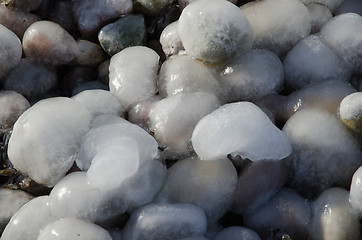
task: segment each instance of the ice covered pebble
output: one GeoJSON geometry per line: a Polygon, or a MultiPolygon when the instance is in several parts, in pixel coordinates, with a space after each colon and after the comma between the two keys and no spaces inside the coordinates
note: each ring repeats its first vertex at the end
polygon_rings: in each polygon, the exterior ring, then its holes
{"type": "Polygon", "coordinates": [[[339,15],[333,18],[326,24],[324,26],[321,31],[321,34],[324,40],[331,48],[334,52],[346,61],[355,71],[362,71],[359,69],[362,65],[362,32],[358,30],[362,28],[362,18],[360,15],[353,13],[347,13],[345,14],[339,15]]]}
{"type": "Polygon", "coordinates": [[[128,120],[133,123],[136,124],[141,127],[147,131],[148,131],[149,123],[149,113],[152,107],[152,105],[156,103],[162,99],[161,95],[156,95],[141,101],[131,106],[127,113],[128,115],[128,120]]]}
{"type": "Polygon", "coordinates": [[[361,145],[362,143],[362,92],[356,92],[345,97],[342,101],[340,105],[339,112],[340,117],[342,121],[347,127],[356,137],[359,141],[361,145]]]}
{"type": "Polygon", "coordinates": [[[19,63],[21,58],[22,52],[22,48],[21,43],[18,37],[11,31],[2,25],[0,23],[0,79],[19,63]]]}
{"type": "Polygon", "coordinates": [[[352,183],[351,181],[349,200],[351,205],[355,213],[356,214],[360,217],[362,217],[362,171],[362,167],[359,167],[355,173],[353,174],[352,183]]]}
{"type": "Polygon", "coordinates": [[[128,239],[139,240],[143,239],[154,240],[161,239],[170,240],[189,237],[203,236],[206,231],[206,227],[207,223],[205,215],[202,209],[190,204],[151,204],[139,209],[132,214],[124,229],[123,238],[128,239]]]}
{"type": "Polygon", "coordinates": [[[175,21],[166,26],[162,32],[160,38],[160,42],[162,46],[163,52],[165,53],[166,57],[177,54],[179,51],[184,50],[184,48],[178,32],[178,21],[175,21]]]}
{"type": "Polygon", "coordinates": [[[345,239],[356,240],[360,239],[360,224],[358,216],[354,213],[349,201],[349,193],[347,190],[340,188],[331,188],[324,191],[317,199],[312,202],[313,220],[312,225],[312,233],[313,239],[334,240],[345,239]]]}
{"type": "Polygon", "coordinates": [[[30,106],[29,102],[21,95],[15,92],[11,91],[0,91],[0,133],[3,133],[8,130],[12,128],[14,124],[21,114],[29,108],[30,106]]]}
{"type": "Polygon", "coordinates": [[[356,140],[349,133],[336,116],[322,110],[314,109],[303,109],[294,114],[286,123],[283,130],[287,135],[292,145],[294,154],[288,161],[292,174],[291,185],[301,194],[308,197],[314,196],[327,188],[332,186],[349,187],[353,174],[360,165],[362,157],[361,150],[356,140]]]}
{"type": "Polygon", "coordinates": [[[179,19],[179,34],[187,54],[198,59],[211,63],[216,63],[221,62],[237,54],[245,53],[251,49],[253,41],[253,32],[248,21],[242,11],[235,5],[227,1],[221,0],[198,0],[190,4],[183,10],[179,19]]]}
{"type": "Polygon", "coordinates": [[[130,47],[123,50],[112,57],[109,68],[109,84],[110,90],[127,109],[132,104],[152,96],[157,92],[156,87],[156,80],[159,63],[159,57],[156,52],[149,48],[141,46],[133,46],[135,47],[130,47]]]}
{"type": "Polygon", "coordinates": [[[233,226],[235,227],[229,227],[224,229],[213,238],[213,240],[226,240],[224,239],[233,240],[261,240],[261,239],[258,234],[250,229],[243,227],[233,226]]]}
{"type": "Polygon", "coordinates": [[[307,8],[310,14],[312,20],[311,27],[311,33],[316,33],[320,31],[320,30],[323,26],[326,23],[333,17],[331,11],[326,6],[319,4],[313,4],[315,3],[306,5],[307,8]]]}
{"type": "Polygon", "coordinates": [[[9,141],[8,154],[10,160],[15,168],[26,174],[38,183],[51,187],[62,178],[72,165],[81,142],[81,138],[89,129],[91,117],[90,113],[83,107],[71,99],[62,97],[42,100],[38,102],[21,115],[14,126],[13,133],[9,141]]]}
{"type": "Polygon", "coordinates": [[[325,44],[320,36],[316,35],[310,35],[299,42],[286,56],[283,63],[285,75],[285,84],[293,89],[301,88],[309,84],[320,82],[326,80],[334,80],[349,81],[352,69],[344,62],[342,58],[337,55],[325,44]]]}
{"type": "Polygon", "coordinates": [[[200,119],[214,110],[219,107],[219,101],[214,94],[200,92],[193,93],[185,93],[172,96],[164,99],[154,104],[149,113],[149,128],[154,134],[155,139],[158,141],[160,146],[165,147],[164,155],[170,158],[176,158],[184,156],[188,156],[193,152],[190,140],[191,140],[192,132],[195,126],[200,119]]]}
{"type": "Polygon", "coordinates": [[[329,8],[331,12],[333,12],[342,4],[344,0],[300,0],[302,3],[307,4],[314,4],[312,3],[319,4],[325,6],[329,8]]]}
{"type": "Polygon", "coordinates": [[[186,55],[177,55],[171,57],[166,61],[162,64],[159,76],[158,85],[160,95],[167,97],[181,93],[192,92],[208,92],[213,94],[221,98],[221,86],[219,82],[213,74],[210,68],[206,66],[201,62],[190,57],[186,55]]]}
{"type": "Polygon", "coordinates": [[[279,91],[282,87],[284,74],[283,71],[283,65],[276,54],[267,50],[261,50],[253,50],[245,54],[228,61],[225,65],[220,75],[221,76],[220,80],[225,91],[226,101],[232,102],[237,101],[246,101],[258,99],[268,94],[279,91]]]}
{"type": "Polygon", "coordinates": [[[196,157],[191,157],[180,161],[175,164],[169,169],[166,187],[169,201],[179,203],[190,203],[198,206],[204,210],[209,221],[216,221],[225,214],[229,207],[233,198],[234,192],[236,188],[237,178],[236,170],[230,160],[203,161],[196,157]]]}
{"type": "Polygon", "coordinates": [[[71,239],[84,240],[112,240],[111,236],[106,230],[95,224],[82,220],[74,218],[63,218],[49,224],[42,229],[37,239],[38,240],[67,240],[71,239]]]}
{"type": "Polygon", "coordinates": [[[285,134],[278,129],[269,119],[267,115],[262,110],[252,103],[248,102],[237,102],[223,105],[208,115],[202,118],[197,124],[192,135],[192,144],[195,151],[202,160],[216,160],[226,158],[229,153],[233,156],[238,155],[243,158],[247,158],[253,161],[263,160],[264,159],[277,160],[282,159],[291,154],[291,146],[285,134]]]}
{"type": "Polygon", "coordinates": [[[132,0],[111,0],[106,3],[102,0],[76,0],[73,5],[73,15],[76,22],[79,30],[83,37],[87,38],[91,38],[95,36],[101,28],[107,23],[115,19],[119,18],[122,14],[126,14],[131,12],[133,8],[132,0]]]}
{"type": "Polygon", "coordinates": [[[31,59],[45,64],[54,65],[63,65],[68,63],[75,58],[79,51],[78,47],[76,42],[70,34],[58,24],[53,22],[44,20],[36,22],[29,26],[29,27],[24,34],[23,39],[23,48],[25,55],[31,59]]]}
{"type": "Polygon", "coordinates": [[[241,7],[251,25],[255,35],[254,42],[254,47],[258,48],[271,50],[280,56],[285,54],[289,50],[300,40],[307,36],[309,34],[311,27],[311,18],[308,9],[298,0],[265,0],[263,1],[254,1],[241,7]]]}

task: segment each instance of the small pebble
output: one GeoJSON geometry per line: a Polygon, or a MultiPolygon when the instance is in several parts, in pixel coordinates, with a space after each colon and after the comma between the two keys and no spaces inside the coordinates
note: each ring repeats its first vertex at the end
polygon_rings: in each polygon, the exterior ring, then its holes
{"type": "Polygon", "coordinates": [[[79,49],[79,52],[77,56],[73,59],[72,63],[75,65],[83,66],[88,67],[94,67],[98,66],[101,62],[105,60],[106,56],[103,50],[100,45],[86,40],[77,40],[77,44],[79,49]]]}

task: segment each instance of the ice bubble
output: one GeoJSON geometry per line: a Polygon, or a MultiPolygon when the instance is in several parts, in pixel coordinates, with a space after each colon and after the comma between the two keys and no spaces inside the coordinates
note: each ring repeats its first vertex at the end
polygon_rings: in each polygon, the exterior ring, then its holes
{"type": "Polygon", "coordinates": [[[141,46],[136,46],[127,48],[116,54],[111,59],[109,70],[109,85],[111,93],[115,95],[122,104],[127,108],[132,104],[152,96],[156,94],[156,79],[159,62],[159,57],[156,52],[149,48],[141,46]]]}
{"type": "Polygon", "coordinates": [[[202,160],[213,160],[224,159],[229,153],[233,156],[239,155],[243,158],[247,158],[253,161],[266,159],[277,160],[282,159],[291,154],[291,147],[289,141],[284,133],[283,133],[271,122],[266,114],[262,110],[252,103],[248,102],[239,102],[235,103],[226,104],[201,119],[197,124],[192,135],[192,144],[195,151],[202,160]]]}
{"type": "Polygon", "coordinates": [[[324,26],[321,31],[322,36],[324,41],[328,44],[335,53],[341,57],[357,71],[358,67],[362,66],[362,32],[358,30],[362,28],[362,18],[360,15],[353,13],[344,13],[346,14],[339,15],[333,18],[327,23],[324,26]]]}
{"type": "Polygon", "coordinates": [[[84,108],[71,99],[63,97],[51,98],[39,101],[21,115],[15,124],[12,135],[9,142],[8,153],[9,158],[14,167],[27,175],[38,183],[49,187],[54,186],[56,182],[60,180],[70,168],[73,164],[75,155],[80,147],[81,138],[89,129],[91,117],[90,113],[84,108]]]}
{"type": "Polygon", "coordinates": [[[201,62],[190,57],[186,55],[177,55],[170,58],[162,64],[161,69],[159,75],[158,86],[160,95],[167,97],[181,93],[192,92],[208,92],[213,94],[221,98],[221,86],[219,82],[213,74],[210,68],[206,66],[201,62]]]}
{"type": "Polygon", "coordinates": [[[276,239],[282,239],[282,235],[287,234],[294,240],[302,240],[309,239],[309,231],[311,219],[311,208],[309,203],[292,189],[282,189],[266,203],[262,205],[243,218],[245,225],[258,233],[263,240],[273,234],[276,239]]]}
{"type": "Polygon", "coordinates": [[[37,239],[38,240],[70,240],[68,239],[87,240],[94,239],[101,240],[112,240],[111,236],[106,230],[95,224],[89,222],[74,218],[62,218],[45,226],[41,231],[37,239]]]}
{"type": "Polygon", "coordinates": [[[59,65],[63,65],[68,63],[76,57],[79,52],[77,44],[73,37],[64,29],[58,24],[50,21],[38,21],[29,26],[29,27],[24,34],[23,39],[23,48],[25,56],[31,59],[42,63],[56,66],[59,65]]]}
{"type": "Polygon", "coordinates": [[[33,196],[20,190],[12,190],[3,188],[1,189],[0,190],[0,236],[6,226],[13,215],[25,204],[30,201],[33,197],[33,196]]]}
{"type": "Polygon", "coordinates": [[[229,160],[203,161],[196,157],[190,157],[192,158],[184,159],[176,163],[169,169],[166,186],[167,190],[168,198],[170,202],[185,203],[190,203],[200,207],[205,211],[208,221],[216,221],[226,213],[232,201],[236,187],[237,181],[237,173],[233,165],[229,160]]]}
{"type": "Polygon", "coordinates": [[[339,15],[341,14],[350,12],[360,14],[358,15],[362,15],[362,2],[358,0],[344,0],[342,4],[340,6],[335,12],[335,15],[339,15]]]}
{"type": "Polygon", "coordinates": [[[3,233],[0,238],[3,240],[32,240],[37,239],[41,229],[45,227],[48,223],[56,220],[57,218],[52,215],[50,210],[51,206],[51,200],[49,196],[42,196],[33,199],[28,202],[17,211],[12,217],[9,223],[5,228],[3,233]]]}
{"type": "Polygon", "coordinates": [[[82,105],[95,117],[99,115],[106,115],[106,114],[118,116],[123,116],[125,111],[124,107],[121,104],[115,96],[108,91],[99,89],[92,90],[87,90],[83,91],[76,95],[71,98],[82,105]]]}
{"type": "Polygon", "coordinates": [[[227,1],[221,0],[198,0],[189,5],[183,10],[179,19],[179,34],[187,54],[198,59],[211,63],[216,63],[221,62],[237,54],[245,53],[251,49],[253,41],[253,32],[248,21],[242,11],[235,5],[227,1]]]}
{"type": "Polygon", "coordinates": [[[173,158],[177,158],[183,156],[189,156],[193,151],[190,142],[193,130],[198,121],[203,117],[219,107],[219,102],[216,96],[210,93],[198,92],[193,93],[183,93],[168,97],[154,104],[149,114],[150,123],[149,128],[154,134],[154,136],[161,146],[166,148],[163,153],[168,157],[173,158]]]}
{"type": "Polygon", "coordinates": [[[20,62],[22,54],[22,46],[20,41],[18,37],[11,31],[2,25],[0,23],[0,78],[1,78],[5,75],[20,62]]]}
{"type": "Polygon", "coordinates": [[[352,182],[350,188],[350,190],[349,201],[352,207],[356,214],[360,217],[362,216],[362,185],[361,187],[362,181],[362,167],[359,167],[355,173],[353,175],[352,182]]]}
{"type": "Polygon", "coordinates": [[[349,193],[347,190],[340,188],[331,188],[324,191],[317,199],[312,202],[313,220],[312,225],[312,234],[315,239],[334,240],[345,239],[357,240],[360,239],[360,223],[357,215],[355,215],[349,202],[349,193]]]}
{"type": "Polygon", "coordinates": [[[76,161],[78,167],[82,170],[88,170],[91,164],[92,160],[99,151],[105,147],[109,147],[113,145],[114,147],[118,146],[117,143],[112,142],[113,139],[122,138],[127,138],[131,140],[135,140],[137,143],[139,151],[139,161],[142,162],[154,159],[158,157],[158,145],[155,139],[150,135],[146,131],[140,127],[127,121],[120,120],[120,122],[116,122],[112,124],[108,124],[99,126],[88,131],[86,135],[82,138],[81,147],[80,147],[76,161]]]}
{"type": "Polygon", "coordinates": [[[320,31],[324,24],[328,22],[333,16],[330,10],[326,6],[319,4],[313,4],[315,3],[306,5],[307,8],[311,17],[312,22],[311,25],[311,32],[309,33],[316,33],[320,31]]]}
{"type": "Polygon", "coordinates": [[[285,76],[285,84],[294,89],[302,88],[307,85],[327,80],[336,80],[349,81],[351,74],[351,70],[349,66],[325,44],[320,36],[316,35],[310,35],[299,42],[286,56],[283,63],[285,76]]]}
{"type": "Polygon", "coordinates": [[[161,239],[170,240],[189,237],[203,236],[206,231],[206,227],[207,223],[205,215],[202,209],[190,204],[150,204],[139,209],[132,214],[124,229],[124,233],[123,235],[125,239],[142,240],[140,239],[156,240],[161,239]]]}
{"type": "Polygon", "coordinates": [[[213,240],[242,240],[261,240],[261,239],[257,233],[250,229],[243,227],[235,226],[233,227],[228,227],[224,229],[213,238],[213,240]]]}
{"type": "Polygon", "coordinates": [[[251,25],[255,35],[254,42],[254,48],[266,49],[274,52],[280,56],[284,55],[289,50],[300,40],[307,36],[309,34],[311,27],[311,18],[308,10],[299,0],[266,0],[262,1],[254,1],[241,7],[251,25]]]}
{"type": "Polygon", "coordinates": [[[178,30],[178,20],[166,26],[162,32],[159,40],[162,46],[163,52],[165,53],[166,57],[177,54],[180,50],[184,50],[184,49],[178,30]]]}
{"type": "Polygon", "coordinates": [[[260,98],[268,94],[279,91],[282,88],[284,75],[283,70],[283,65],[276,54],[267,50],[261,50],[253,50],[245,54],[228,61],[225,65],[220,75],[221,76],[220,80],[224,89],[227,101],[231,102],[240,101],[247,101],[260,98]]]}
{"type": "Polygon", "coordinates": [[[289,168],[284,160],[280,161],[264,160],[263,161],[251,162],[242,168],[239,174],[237,186],[233,199],[231,210],[232,212],[240,215],[251,211],[260,205],[268,201],[287,181],[289,177],[289,168]]]}
{"type": "Polygon", "coordinates": [[[290,167],[292,178],[290,184],[301,194],[308,197],[314,196],[327,188],[332,186],[349,187],[351,180],[353,174],[360,165],[362,158],[362,152],[357,142],[342,124],[337,117],[323,110],[308,108],[296,112],[285,124],[283,130],[287,135],[293,147],[293,157],[287,160],[290,167]]]}

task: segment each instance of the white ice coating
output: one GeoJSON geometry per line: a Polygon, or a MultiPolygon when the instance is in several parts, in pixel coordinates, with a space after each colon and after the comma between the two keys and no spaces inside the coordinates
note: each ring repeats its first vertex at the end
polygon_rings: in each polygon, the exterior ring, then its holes
{"type": "Polygon", "coordinates": [[[287,51],[293,47],[297,42],[305,37],[309,34],[311,27],[311,18],[308,10],[299,0],[265,0],[263,1],[254,1],[244,5],[241,8],[251,25],[255,35],[254,40],[254,47],[258,48],[271,50],[279,55],[283,55],[287,51]]]}
{"type": "Polygon", "coordinates": [[[327,80],[334,80],[349,81],[351,74],[351,70],[349,66],[324,43],[322,38],[318,35],[310,35],[302,40],[290,50],[283,61],[285,77],[285,84],[294,89],[302,88],[307,85],[327,80]]]}
{"type": "Polygon", "coordinates": [[[74,218],[63,218],[50,223],[42,229],[37,239],[38,240],[68,240],[72,239],[83,240],[112,240],[111,236],[106,230],[99,226],[90,222],[74,218]]]}
{"type": "Polygon", "coordinates": [[[73,164],[75,156],[80,146],[82,136],[87,132],[90,126],[91,114],[82,106],[71,99],[63,97],[44,99],[38,102],[22,114],[14,125],[13,132],[9,142],[8,153],[9,158],[15,168],[26,174],[35,181],[46,186],[52,186],[63,177],[73,164]]]}
{"type": "Polygon", "coordinates": [[[331,12],[328,7],[325,6],[320,4],[313,4],[315,3],[306,5],[307,8],[311,17],[312,21],[311,29],[311,33],[315,33],[320,31],[324,24],[328,22],[333,16],[331,12]]]}
{"type": "Polygon", "coordinates": [[[282,88],[284,75],[282,63],[276,54],[270,51],[266,50],[257,49],[235,58],[227,62],[224,67],[222,72],[220,74],[221,78],[220,78],[225,94],[226,101],[232,102],[237,101],[245,101],[254,100],[278,91],[282,88]]]}
{"type": "Polygon", "coordinates": [[[1,240],[32,240],[37,239],[41,229],[45,227],[48,223],[57,220],[51,213],[51,201],[49,196],[42,196],[33,199],[28,202],[15,213],[12,217],[9,223],[4,230],[3,234],[1,236],[1,240]]]}
{"type": "Polygon", "coordinates": [[[241,240],[239,239],[246,240],[261,240],[261,239],[257,233],[250,229],[245,227],[233,226],[232,227],[228,227],[224,229],[216,235],[213,239],[214,240],[226,240],[224,239],[231,240],[241,240]]]}
{"type": "Polygon", "coordinates": [[[93,117],[106,114],[118,116],[123,116],[125,111],[124,107],[121,104],[115,96],[108,91],[97,89],[92,90],[87,90],[83,91],[72,97],[72,99],[84,106],[91,113],[93,117]]]}
{"type": "Polygon", "coordinates": [[[171,155],[169,157],[185,156],[189,155],[192,148],[190,150],[190,141],[193,129],[198,121],[203,117],[219,107],[219,101],[215,95],[209,93],[199,92],[193,93],[183,93],[168,97],[152,105],[149,115],[149,128],[154,134],[155,139],[159,142],[161,146],[166,147],[166,151],[171,155]]]}
{"type": "Polygon", "coordinates": [[[362,18],[360,15],[353,13],[344,13],[346,14],[339,15],[333,18],[327,23],[324,26],[321,31],[321,35],[323,39],[334,52],[345,60],[355,71],[359,70],[357,68],[362,66],[362,31],[360,31],[362,28],[362,18]]]}
{"type": "Polygon", "coordinates": [[[253,40],[253,32],[248,21],[242,11],[235,5],[227,1],[221,0],[199,0],[193,2],[184,8],[179,19],[179,34],[187,54],[198,59],[211,63],[215,63],[223,61],[237,54],[245,53],[251,49],[253,40]]]}
{"type": "Polygon", "coordinates": [[[186,55],[177,55],[170,58],[162,64],[159,76],[158,86],[160,94],[164,96],[169,96],[187,92],[208,92],[216,95],[217,96],[221,97],[221,86],[211,70],[201,62],[190,57],[186,55]]]}
{"type": "Polygon", "coordinates": [[[159,40],[162,46],[162,48],[166,56],[169,56],[177,54],[180,50],[184,50],[184,48],[178,32],[178,21],[175,21],[166,26],[162,32],[159,40]]]}
{"type": "Polygon", "coordinates": [[[357,120],[362,118],[362,92],[357,92],[349,95],[345,97],[342,101],[340,105],[339,112],[341,119],[346,120],[357,120]]]}
{"type": "Polygon", "coordinates": [[[141,46],[136,46],[127,48],[116,54],[111,59],[109,69],[109,85],[111,93],[115,95],[121,103],[123,105],[127,108],[132,104],[152,96],[157,92],[156,87],[156,80],[159,62],[159,56],[155,51],[149,48],[141,46]]]}
{"type": "Polygon", "coordinates": [[[354,172],[350,188],[349,201],[356,215],[357,214],[360,218],[362,215],[362,167],[359,167],[355,173],[354,172]]]}
{"type": "Polygon", "coordinates": [[[248,102],[239,102],[237,103],[225,104],[200,120],[196,126],[192,135],[192,144],[195,151],[202,160],[214,160],[226,158],[228,154],[235,156],[237,155],[255,161],[266,159],[277,160],[282,159],[290,155],[292,150],[289,141],[284,133],[283,133],[271,122],[266,114],[262,110],[252,103],[248,102]]]}
{"type": "Polygon", "coordinates": [[[7,28],[1,24],[0,25],[0,78],[1,78],[6,74],[20,62],[22,54],[22,46],[20,41],[16,34],[11,31],[7,28]]]}

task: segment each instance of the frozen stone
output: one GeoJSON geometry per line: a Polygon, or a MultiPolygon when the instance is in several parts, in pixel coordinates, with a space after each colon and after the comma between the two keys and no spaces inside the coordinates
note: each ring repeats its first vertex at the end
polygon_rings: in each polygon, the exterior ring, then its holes
{"type": "Polygon", "coordinates": [[[106,115],[106,114],[118,116],[124,116],[125,109],[114,95],[107,91],[99,89],[95,89],[93,90],[87,90],[83,91],[72,97],[73,100],[82,105],[91,113],[93,117],[100,115],[106,115]]]}
{"type": "Polygon", "coordinates": [[[50,210],[51,206],[51,201],[49,196],[42,196],[33,199],[28,202],[24,205],[13,215],[8,224],[5,228],[3,233],[0,238],[3,240],[32,240],[37,239],[41,229],[45,227],[48,223],[56,220],[57,218],[52,215],[50,210]]]}
{"type": "MultiPolygon", "coordinates": [[[[181,10],[183,10],[186,6],[195,1],[197,0],[178,0],[178,3],[181,10]]],[[[233,3],[234,4],[238,3],[237,2],[237,0],[228,0],[228,1],[233,3]]]]}
{"type": "Polygon", "coordinates": [[[231,208],[231,212],[241,215],[251,211],[262,204],[268,201],[283,185],[287,183],[289,176],[289,168],[284,160],[280,161],[264,160],[265,161],[251,162],[242,168],[239,174],[238,181],[231,208]]]}
{"type": "Polygon", "coordinates": [[[172,0],[136,0],[138,1],[134,2],[134,6],[135,10],[143,14],[148,15],[156,15],[162,11],[165,7],[169,6],[172,2],[172,0]]]}
{"type": "Polygon", "coordinates": [[[157,158],[158,154],[158,146],[156,140],[143,129],[137,125],[121,120],[121,122],[99,126],[90,130],[84,135],[82,139],[81,144],[76,161],[78,167],[82,170],[88,170],[91,164],[92,160],[101,149],[114,145],[116,146],[118,144],[111,142],[115,139],[120,138],[125,138],[132,139],[136,141],[138,146],[140,162],[143,162],[157,158]]]}
{"type": "Polygon", "coordinates": [[[294,154],[288,161],[292,177],[290,183],[298,192],[307,197],[311,197],[332,186],[338,186],[347,188],[350,186],[351,180],[353,174],[361,164],[362,156],[361,150],[357,142],[347,130],[335,115],[331,114],[324,110],[307,108],[299,111],[292,116],[285,124],[283,130],[287,135],[292,145],[294,154]]]}
{"type": "MultiPolygon", "coordinates": [[[[86,40],[77,40],[77,43],[79,51],[78,55],[74,58],[72,63],[76,65],[94,67],[98,65],[103,61],[105,60],[105,54],[103,50],[100,45],[86,40]]],[[[107,68],[107,76],[108,74],[108,66],[107,68]]]]}
{"type": "Polygon", "coordinates": [[[91,38],[95,36],[102,27],[113,20],[118,18],[122,15],[132,12],[133,5],[131,0],[111,0],[106,3],[102,0],[78,0],[73,2],[73,15],[76,22],[79,30],[83,37],[87,38],[91,38]]]}
{"type": "Polygon", "coordinates": [[[192,93],[183,93],[168,97],[152,105],[152,108],[149,113],[149,129],[152,131],[155,138],[159,143],[159,145],[165,149],[163,153],[166,157],[173,159],[190,155],[193,151],[190,140],[195,126],[201,118],[210,113],[219,107],[219,101],[215,95],[209,93],[199,92],[192,93]]]}
{"type": "Polygon", "coordinates": [[[39,7],[43,0],[3,0],[5,3],[9,8],[18,9],[24,11],[31,11],[35,10],[39,7]]]}
{"type": "Polygon", "coordinates": [[[321,31],[322,38],[334,52],[341,57],[350,65],[354,68],[356,72],[358,67],[362,66],[362,32],[358,30],[362,28],[362,18],[360,15],[353,13],[345,13],[332,18],[329,22],[325,24],[321,31]]]}
{"type": "Polygon", "coordinates": [[[255,35],[254,42],[254,48],[266,49],[274,52],[280,56],[284,55],[289,50],[298,42],[309,34],[311,27],[311,18],[308,9],[298,0],[266,0],[262,1],[256,1],[243,5],[241,8],[250,23],[255,35]]]}
{"type": "Polygon", "coordinates": [[[0,133],[3,133],[12,128],[14,124],[22,113],[27,110],[30,106],[29,102],[21,95],[15,92],[11,91],[0,91],[0,107],[1,105],[0,112],[0,133]]]}
{"type": "Polygon", "coordinates": [[[218,63],[226,60],[238,54],[245,53],[251,49],[253,41],[253,31],[248,21],[242,11],[235,5],[227,1],[221,0],[198,0],[189,5],[183,10],[179,19],[179,34],[187,54],[195,58],[211,63],[218,63]]]}
{"type": "Polygon", "coordinates": [[[300,0],[302,3],[307,4],[313,4],[313,3],[322,5],[328,7],[332,13],[341,5],[344,0],[300,0]]]}
{"type": "Polygon", "coordinates": [[[17,92],[25,97],[30,101],[36,101],[42,98],[57,86],[58,80],[56,69],[37,62],[31,60],[27,58],[23,58],[17,66],[9,72],[8,76],[4,79],[4,89],[13,91],[17,92]]]}
{"type": "Polygon", "coordinates": [[[248,101],[260,98],[271,93],[278,92],[282,88],[284,76],[283,69],[283,65],[276,54],[267,50],[257,49],[235,58],[227,62],[220,74],[220,80],[226,95],[226,101],[230,102],[241,101],[248,101]]]}
{"type": "Polygon", "coordinates": [[[266,203],[262,205],[249,214],[243,217],[245,226],[250,228],[258,233],[263,240],[272,235],[276,239],[281,239],[284,234],[289,235],[294,240],[302,240],[309,239],[311,217],[312,219],[310,204],[292,189],[282,189],[266,203]]]}
{"type": "Polygon", "coordinates": [[[328,7],[325,6],[320,4],[313,3],[311,4],[306,5],[307,8],[311,17],[312,22],[311,23],[311,32],[309,33],[316,33],[320,31],[324,24],[328,22],[333,16],[331,12],[328,7]]]}
{"type": "Polygon", "coordinates": [[[0,189],[0,235],[1,235],[5,227],[8,223],[12,216],[25,204],[33,198],[31,195],[20,190],[12,190],[4,188],[0,189]]]}
{"type": "Polygon", "coordinates": [[[106,125],[110,124],[127,123],[128,121],[123,118],[119,117],[120,116],[106,114],[104,115],[99,115],[94,118],[91,123],[91,127],[92,129],[95,128],[106,125]]]}
{"type": "Polygon", "coordinates": [[[176,21],[166,26],[162,32],[159,40],[162,46],[163,52],[165,53],[166,57],[173,55],[178,54],[179,51],[184,50],[184,49],[178,30],[178,21],[176,21]]]}
{"type": "Polygon", "coordinates": [[[0,23],[0,79],[3,77],[13,68],[20,62],[22,54],[22,48],[21,43],[18,37],[11,31],[2,25],[0,23]]]}
{"type": "Polygon", "coordinates": [[[197,124],[192,135],[192,144],[195,151],[202,160],[211,160],[224,159],[229,154],[233,156],[238,155],[243,158],[247,158],[253,161],[266,159],[277,160],[282,159],[291,154],[291,147],[289,141],[284,133],[283,133],[271,122],[266,114],[262,110],[252,103],[248,102],[239,102],[235,103],[226,104],[201,119],[197,124]]]}
{"type": "Polygon", "coordinates": [[[356,13],[360,15],[362,15],[362,2],[358,0],[344,0],[343,2],[335,12],[335,15],[339,15],[345,13],[350,13],[348,12],[356,13]]]}
{"type": "Polygon", "coordinates": [[[89,184],[87,174],[84,172],[73,172],[61,179],[53,188],[49,196],[52,203],[51,210],[51,214],[58,217],[56,218],[67,217],[73,217],[88,220],[97,223],[101,223],[124,213],[127,208],[127,204],[118,191],[112,191],[98,188],[89,184]]]}
{"type": "Polygon", "coordinates": [[[235,226],[233,227],[228,227],[224,229],[213,238],[213,240],[226,240],[224,239],[233,240],[261,240],[261,239],[257,233],[250,229],[243,227],[235,226]]]}
{"type": "Polygon", "coordinates": [[[351,70],[349,66],[324,43],[320,36],[316,35],[310,35],[299,42],[286,56],[283,63],[285,76],[285,84],[293,89],[301,88],[307,85],[328,80],[339,80],[348,82],[351,76],[351,70]]]}
{"type": "Polygon", "coordinates": [[[158,86],[160,95],[165,97],[175,95],[180,93],[193,92],[208,92],[222,98],[221,90],[221,85],[214,75],[210,68],[206,66],[201,62],[190,57],[186,55],[177,55],[170,58],[162,64],[161,69],[159,75],[158,86]]]}
{"type": "Polygon", "coordinates": [[[94,239],[101,240],[112,240],[111,236],[106,230],[99,226],[90,222],[74,218],[63,218],[51,223],[50,223],[43,228],[37,239],[38,240],[70,240],[68,239],[86,240],[94,239]]]}
{"type": "MultiPolygon", "coordinates": [[[[62,1],[56,1],[54,2],[48,17],[49,20],[58,24],[65,29],[71,34],[77,31],[77,27],[73,17],[73,13],[72,10],[73,6],[73,2],[65,0],[60,0],[62,1]]],[[[49,7],[48,10],[49,12],[49,7]]]]}
{"type": "Polygon", "coordinates": [[[354,213],[360,217],[362,216],[362,185],[361,187],[362,181],[362,167],[359,167],[355,173],[353,175],[351,184],[350,188],[349,201],[354,211],[354,213]]]}
{"type": "Polygon", "coordinates": [[[22,38],[24,33],[29,26],[35,22],[40,20],[40,17],[34,14],[13,9],[10,9],[1,4],[0,7],[0,24],[1,24],[6,27],[12,31],[20,38],[22,38]]]}
{"type": "Polygon", "coordinates": [[[123,235],[125,239],[141,240],[142,239],[154,240],[161,239],[170,240],[188,237],[202,236],[206,231],[206,227],[207,223],[205,215],[202,209],[190,204],[150,204],[139,209],[132,214],[124,229],[124,233],[123,235]]]}
{"type": "Polygon", "coordinates": [[[324,191],[317,199],[312,202],[313,220],[312,225],[312,234],[315,239],[334,240],[345,239],[356,240],[360,239],[360,224],[358,216],[354,214],[353,210],[349,202],[349,193],[347,190],[340,188],[331,188],[324,191]]]}
{"type": "Polygon", "coordinates": [[[14,167],[27,175],[38,183],[50,187],[52,186],[63,177],[73,164],[75,156],[81,143],[81,138],[89,129],[91,117],[90,113],[84,108],[73,100],[63,97],[51,98],[39,101],[20,116],[14,126],[13,132],[9,142],[8,153],[9,158],[14,167]]]}
{"type": "Polygon", "coordinates": [[[127,15],[112,23],[105,26],[99,31],[98,35],[98,39],[102,47],[108,54],[108,55],[112,56],[124,49],[131,46],[138,46],[143,45],[146,35],[146,29],[143,15],[137,15],[127,15]]]}
{"type": "Polygon", "coordinates": [[[136,124],[141,127],[147,131],[149,131],[148,126],[149,128],[149,113],[152,108],[152,105],[161,100],[163,98],[159,95],[156,95],[149,98],[136,103],[130,107],[127,113],[128,117],[128,120],[132,123],[136,124]]]}
{"type": "Polygon", "coordinates": [[[25,56],[31,59],[42,63],[56,66],[59,65],[63,65],[68,63],[76,57],[79,51],[76,41],[73,38],[66,30],[56,23],[44,20],[36,22],[29,26],[24,34],[23,39],[23,48],[25,56]]]}
{"type": "Polygon", "coordinates": [[[233,165],[229,160],[203,161],[196,157],[191,157],[177,162],[169,169],[166,186],[169,200],[170,202],[183,203],[190,203],[200,207],[205,211],[208,221],[216,221],[226,213],[232,201],[236,187],[237,181],[237,173],[233,165]]]}
{"type": "Polygon", "coordinates": [[[127,109],[132,104],[152,96],[157,92],[156,87],[156,80],[159,62],[159,56],[155,51],[149,48],[141,46],[133,46],[135,47],[130,47],[123,50],[112,57],[109,68],[109,84],[110,90],[127,109]]]}

